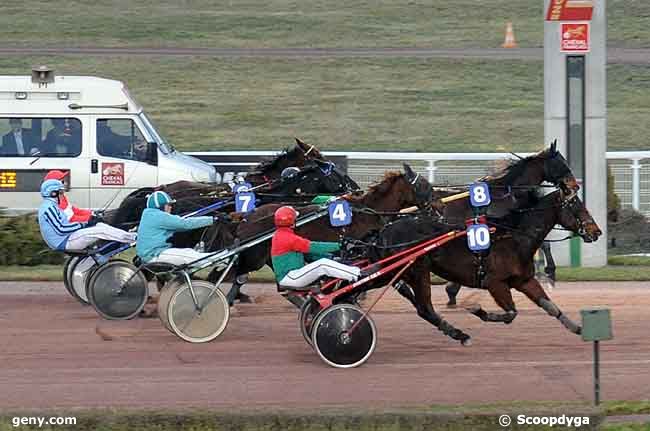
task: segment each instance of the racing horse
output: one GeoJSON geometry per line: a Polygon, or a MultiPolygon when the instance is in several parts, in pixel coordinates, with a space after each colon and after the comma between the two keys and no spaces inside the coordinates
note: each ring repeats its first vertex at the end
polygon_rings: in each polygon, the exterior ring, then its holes
{"type": "MultiPolygon", "coordinates": [[[[488,223],[496,227],[496,232],[492,237],[492,245],[483,265],[477,264],[477,257],[468,248],[465,237],[457,238],[417,260],[401,277],[402,284],[398,282],[398,291],[414,305],[419,316],[433,325],[446,335],[466,345],[470,342],[470,336],[447,322],[435,312],[431,300],[430,273],[469,287],[486,289],[505,313],[490,313],[477,306],[471,308],[470,312],[485,321],[511,323],[518,313],[511,295],[511,288],[520,291],[550,315],[556,318],[571,332],[579,334],[581,330],[580,326],[572,321],[553,303],[535,278],[533,258],[535,253],[554,226],[558,224],[578,235],[586,242],[595,242],[602,233],[576,193],[568,194],[561,190],[557,190],[541,198],[533,196],[529,198],[532,205],[526,208],[516,209],[504,218],[488,218],[488,223]]],[[[449,230],[449,226],[442,223],[434,215],[400,220],[385,227],[380,233],[376,243],[375,254],[380,257],[408,248],[400,244],[409,244],[439,235],[449,230]]]]}
{"type": "MultiPolygon", "coordinates": [[[[424,178],[412,170],[409,165],[404,164],[404,173],[391,172],[386,173],[382,181],[370,187],[366,193],[355,193],[341,197],[349,202],[353,211],[352,224],[344,227],[332,227],[327,217],[323,217],[315,221],[297,228],[298,234],[316,241],[340,241],[343,236],[360,239],[366,236],[370,231],[379,229],[384,226],[388,218],[394,218],[401,209],[417,205],[424,208],[430,204],[432,189],[430,183],[424,178]]],[[[210,244],[210,250],[215,251],[229,246],[237,237],[241,243],[260,234],[274,229],[273,215],[282,204],[268,204],[260,207],[240,221],[230,236],[222,236],[220,241],[210,244]]],[[[228,295],[228,299],[231,303],[246,280],[246,275],[250,272],[258,270],[267,264],[272,268],[270,250],[271,242],[267,241],[242,252],[237,261],[233,286],[228,295]]],[[[301,216],[320,210],[320,206],[312,205],[299,208],[301,216]]],[[[215,270],[209,276],[208,281],[215,281],[220,274],[215,270]]],[[[218,227],[214,226],[207,229],[215,229],[218,227]]]]}
{"type": "MultiPolygon", "coordinates": [[[[173,212],[180,214],[192,211],[209,205],[219,199],[232,195],[228,184],[216,184],[198,183],[187,181],[179,181],[154,188],[150,187],[137,189],[124,199],[118,208],[114,210],[107,211],[105,215],[105,222],[123,228],[130,228],[138,222],[146,204],[146,196],[157,190],[163,190],[179,202],[173,212]]],[[[246,175],[246,181],[256,186],[279,179],[283,170],[290,167],[302,167],[311,163],[325,172],[329,169],[333,175],[324,182],[312,181],[308,190],[318,194],[323,187],[328,186],[327,190],[334,189],[337,185],[343,188],[342,183],[352,190],[359,188],[352,180],[323,158],[322,154],[313,146],[308,145],[296,138],[296,145],[291,149],[287,149],[273,158],[262,162],[246,175]]],[[[285,182],[279,190],[277,186],[270,192],[279,193],[283,195],[295,193],[297,186],[292,190],[286,188],[290,185],[285,182]]],[[[295,178],[292,184],[297,183],[295,178]]]]}
{"type": "MultiPolygon", "coordinates": [[[[487,216],[500,217],[507,215],[510,210],[524,207],[529,205],[529,192],[544,182],[552,184],[568,194],[577,192],[580,188],[572,172],[567,161],[556,148],[556,141],[550,147],[540,152],[527,157],[514,160],[496,174],[478,179],[488,184],[492,192],[492,202],[488,209],[487,216]]],[[[444,221],[454,224],[461,224],[474,214],[468,198],[451,201],[443,205],[434,203],[435,208],[444,221]]],[[[449,297],[448,306],[454,306],[461,286],[457,283],[449,282],[445,288],[449,297]]],[[[444,190],[434,189],[434,202],[440,202],[439,198],[447,197],[460,191],[455,192],[444,190]]],[[[546,256],[548,261],[552,262],[550,247],[542,245],[542,249],[546,256]]]]}

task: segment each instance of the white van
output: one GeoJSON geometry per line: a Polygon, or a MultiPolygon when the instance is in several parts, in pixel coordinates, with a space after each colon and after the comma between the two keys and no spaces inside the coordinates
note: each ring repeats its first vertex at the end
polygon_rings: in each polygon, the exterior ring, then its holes
{"type": "Polygon", "coordinates": [[[70,76],[56,76],[44,66],[32,71],[32,76],[0,76],[0,207],[7,207],[9,214],[36,210],[41,202],[39,191],[40,185],[47,171],[55,169],[69,172],[66,183],[70,200],[78,207],[98,209],[117,206],[126,195],[141,187],[149,187],[181,180],[216,183],[216,170],[210,164],[178,152],[160,136],[140,105],[133,99],[122,82],[94,77],[70,76]]]}

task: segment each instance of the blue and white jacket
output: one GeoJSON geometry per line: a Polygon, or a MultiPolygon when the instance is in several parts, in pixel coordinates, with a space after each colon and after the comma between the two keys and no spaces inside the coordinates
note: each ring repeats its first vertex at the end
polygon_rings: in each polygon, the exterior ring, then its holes
{"type": "Polygon", "coordinates": [[[161,210],[154,208],[148,208],[143,211],[137,233],[136,251],[138,255],[145,263],[156,257],[163,251],[172,247],[167,241],[176,231],[186,231],[208,226],[213,223],[213,217],[199,217],[183,218],[177,215],[173,215],[161,210]]]}
{"type": "Polygon", "coordinates": [[[85,223],[70,223],[68,217],[59,207],[55,198],[45,198],[38,209],[38,221],[41,234],[44,240],[51,249],[64,251],[69,235],[74,232],[85,227],[85,223]]]}

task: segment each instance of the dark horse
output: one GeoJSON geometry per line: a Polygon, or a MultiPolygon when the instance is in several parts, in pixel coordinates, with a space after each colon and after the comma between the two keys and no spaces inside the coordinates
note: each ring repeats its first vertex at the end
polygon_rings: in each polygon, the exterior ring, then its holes
{"type": "MultiPolygon", "coordinates": [[[[365,194],[356,193],[343,197],[350,202],[353,212],[352,224],[344,227],[331,227],[327,216],[297,228],[297,233],[312,240],[321,241],[339,241],[343,236],[358,239],[364,238],[370,231],[382,228],[388,219],[394,218],[399,210],[415,205],[428,206],[431,196],[431,184],[405,164],[405,173],[387,173],[382,181],[372,186],[365,194]]],[[[213,246],[214,251],[226,247],[232,243],[235,237],[239,239],[241,243],[262,233],[274,229],[273,216],[275,212],[282,204],[268,204],[260,207],[241,221],[230,238],[222,237],[222,242],[213,246]]],[[[270,248],[270,240],[242,252],[239,256],[235,272],[236,278],[228,297],[231,301],[245,282],[247,273],[261,269],[266,263],[271,267],[270,248]]],[[[302,216],[316,211],[321,207],[314,205],[298,208],[302,216]]],[[[208,276],[210,281],[216,280],[219,274],[215,271],[208,276]]]]}
{"type": "MultiPolygon", "coordinates": [[[[484,177],[478,180],[489,184],[492,195],[492,203],[488,210],[488,216],[501,217],[507,214],[510,210],[530,206],[530,191],[545,182],[552,184],[567,193],[573,193],[579,191],[579,186],[566,160],[556,148],[554,141],[549,148],[531,156],[512,161],[503,169],[493,175],[484,177]]],[[[464,198],[441,205],[434,205],[444,221],[454,224],[461,224],[468,218],[472,217],[473,211],[468,198],[464,198]]],[[[460,284],[451,282],[445,287],[449,298],[448,306],[456,305],[456,297],[460,289],[460,284]]],[[[434,190],[434,199],[446,197],[453,193],[443,190],[434,190]]],[[[548,261],[552,261],[549,247],[542,247],[548,261]]]]}
{"type": "MultiPolygon", "coordinates": [[[[285,182],[280,186],[272,181],[279,179],[283,170],[289,167],[296,167],[300,168],[311,164],[312,168],[318,168],[325,172],[330,169],[330,180],[322,183],[314,181],[306,184],[307,188],[303,192],[319,193],[321,189],[327,186],[327,190],[334,189],[336,184],[347,184],[353,190],[358,188],[354,182],[331,165],[314,146],[308,145],[296,138],[296,144],[293,148],[285,150],[273,158],[262,162],[254,167],[246,176],[246,180],[255,186],[271,182],[276,188],[270,187],[268,192],[286,194],[295,193],[299,186],[294,185],[304,177],[295,178],[293,182],[285,182]]],[[[105,222],[118,227],[127,228],[134,226],[138,222],[146,204],[146,196],[156,190],[163,190],[170,194],[178,202],[174,211],[178,214],[189,212],[209,205],[217,200],[231,195],[230,188],[227,184],[214,184],[180,181],[156,187],[147,187],[136,190],[124,199],[118,208],[105,213],[105,222]]]]}
{"type": "MultiPolygon", "coordinates": [[[[452,338],[466,345],[470,340],[470,336],[450,324],[435,312],[431,301],[430,272],[449,280],[471,287],[487,289],[496,302],[506,312],[501,314],[489,313],[478,306],[469,311],[485,321],[511,323],[518,314],[509,289],[517,289],[574,333],[580,333],[581,328],[562,313],[546,294],[534,276],[533,256],[553,227],[558,224],[580,236],[586,242],[596,241],[602,233],[582,202],[575,193],[567,195],[561,189],[541,198],[530,197],[531,206],[513,211],[503,219],[490,219],[489,223],[498,229],[492,236],[492,245],[484,263],[485,277],[478,275],[477,257],[468,248],[465,236],[455,239],[417,260],[403,275],[398,291],[415,306],[418,315],[452,338]]],[[[379,256],[384,256],[406,248],[400,244],[431,238],[448,230],[436,217],[429,216],[400,220],[384,228],[377,239],[379,256]]]]}

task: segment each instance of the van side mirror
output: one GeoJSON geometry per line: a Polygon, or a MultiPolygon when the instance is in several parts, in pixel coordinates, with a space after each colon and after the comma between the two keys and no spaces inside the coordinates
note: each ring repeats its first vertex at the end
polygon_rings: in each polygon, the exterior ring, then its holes
{"type": "Polygon", "coordinates": [[[147,163],[154,166],[157,166],[158,157],[157,144],[154,142],[147,142],[147,163]]]}

